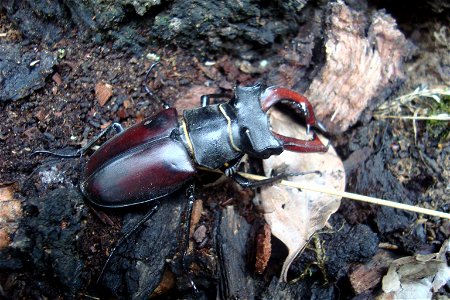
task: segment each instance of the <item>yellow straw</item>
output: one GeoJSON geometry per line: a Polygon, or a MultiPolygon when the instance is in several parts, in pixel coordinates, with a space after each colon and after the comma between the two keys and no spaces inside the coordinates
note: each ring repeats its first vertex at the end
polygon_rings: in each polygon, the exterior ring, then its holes
{"type": "MultiPolygon", "coordinates": [[[[419,207],[381,199],[347,192],[339,191],[324,187],[318,186],[305,185],[297,182],[282,180],[279,184],[303,190],[307,190],[343,197],[354,200],[366,202],[378,205],[381,205],[400,209],[413,212],[434,216],[442,218],[450,219],[450,214],[442,212],[424,208],[419,207]]],[[[267,177],[263,176],[246,173],[239,172],[239,174],[249,179],[254,180],[261,180],[268,179],[267,177]]]]}

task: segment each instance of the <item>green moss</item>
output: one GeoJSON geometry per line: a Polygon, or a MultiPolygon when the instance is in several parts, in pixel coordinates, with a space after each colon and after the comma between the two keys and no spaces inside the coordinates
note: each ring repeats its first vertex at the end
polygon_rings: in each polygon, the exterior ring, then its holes
{"type": "MultiPolygon", "coordinates": [[[[443,143],[450,140],[450,122],[446,121],[433,120],[429,120],[427,123],[427,130],[433,139],[437,139],[439,143],[443,143]]],[[[434,102],[431,108],[431,115],[450,114],[450,96],[446,95],[442,95],[439,102],[434,102]]]]}

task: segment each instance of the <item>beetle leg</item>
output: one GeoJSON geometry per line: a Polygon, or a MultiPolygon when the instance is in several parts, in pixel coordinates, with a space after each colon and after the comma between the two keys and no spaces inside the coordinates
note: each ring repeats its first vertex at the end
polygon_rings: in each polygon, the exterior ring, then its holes
{"type": "Polygon", "coordinates": [[[150,209],[132,228],[125,232],[121,238],[117,241],[116,245],[112,248],[108,257],[103,267],[97,280],[97,284],[99,284],[107,267],[108,266],[111,259],[118,247],[122,245],[125,240],[129,238],[131,234],[132,234],[138,229],[151,217],[156,213],[160,206],[160,202],[156,202],[158,203],[150,209]]]}
{"type": "Polygon", "coordinates": [[[115,133],[117,134],[125,130],[123,128],[119,123],[112,123],[93,139],[86,144],[86,145],[79,149],[74,153],[67,154],[54,152],[46,150],[39,150],[35,151],[30,155],[33,156],[39,154],[48,154],[59,157],[72,158],[81,156],[86,152],[100,139],[113,129],[117,132],[115,133]]]}
{"type": "Polygon", "coordinates": [[[240,157],[239,159],[235,161],[232,165],[226,168],[225,167],[224,173],[226,176],[231,178],[237,182],[240,185],[245,188],[255,187],[254,186],[254,184],[258,182],[253,182],[239,174],[237,171],[237,169],[240,163],[241,159],[240,157]]]}
{"type": "Polygon", "coordinates": [[[109,132],[113,129],[115,130],[116,134],[118,134],[124,131],[124,130],[120,123],[112,123],[106,128],[98,135],[93,139],[90,141],[83,147],[77,151],[78,153],[76,154],[81,155],[82,155],[87,151],[99,140],[103,137],[109,132]]]}
{"type": "Polygon", "coordinates": [[[159,62],[154,62],[146,72],[143,83],[144,89],[151,97],[155,99],[163,105],[164,109],[166,109],[170,108],[170,106],[166,101],[162,100],[159,96],[155,94],[151,91],[146,83],[148,81],[148,77],[152,70],[158,65],[159,65],[159,62]]]}
{"type": "Polygon", "coordinates": [[[245,177],[241,175],[237,172],[237,168],[241,160],[238,160],[235,164],[225,169],[225,175],[231,178],[244,188],[255,188],[270,185],[278,182],[282,180],[286,180],[288,177],[299,176],[313,173],[316,174],[322,174],[318,171],[305,172],[297,173],[281,173],[266,179],[256,181],[252,181],[245,177]]]}
{"type": "Polygon", "coordinates": [[[205,107],[211,104],[211,99],[228,98],[228,99],[231,98],[229,95],[223,94],[206,94],[208,95],[203,95],[200,97],[201,107],[205,107]]]}
{"type": "Polygon", "coordinates": [[[283,180],[286,180],[290,177],[307,175],[308,174],[316,174],[321,176],[321,172],[319,171],[309,171],[309,172],[287,173],[283,173],[273,176],[269,178],[257,181],[251,181],[245,177],[237,173],[230,177],[232,178],[240,185],[245,188],[256,188],[271,185],[275,183],[277,183],[283,180]]]}
{"type": "MultiPolygon", "coordinates": [[[[188,253],[189,243],[190,239],[190,235],[191,219],[193,207],[195,200],[194,188],[195,188],[194,184],[190,184],[186,192],[187,196],[187,200],[185,214],[184,228],[184,232],[183,236],[184,236],[182,248],[182,267],[185,271],[189,269],[188,265],[188,261],[186,260],[188,253]]],[[[187,274],[187,278],[195,294],[198,296],[199,292],[196,286],[189,273],[190,272],[186,272],[187,274]]]]}
{"type": "Polygon", "coordinates": [[[257,181],[251,181],[245,177],[237,173],[236,173],[230,177],[244,188],[255,188],[270,185],[286,179],[290,175],[288,174],[281,174],[265,179],[257,181]]]}

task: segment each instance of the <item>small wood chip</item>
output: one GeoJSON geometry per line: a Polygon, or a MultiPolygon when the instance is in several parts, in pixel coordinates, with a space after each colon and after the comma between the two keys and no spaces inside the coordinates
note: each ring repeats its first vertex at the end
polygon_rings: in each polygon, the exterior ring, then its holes
{"type": "Polygon", "coordinates": [[[102,108],[106,103],[109,99],[110,99],[113,94],[112,87],[110,84],[104,83],[97,83],[95,87],[95,93],[97,100],[102,108]]]}
{"type": "Polygon", "coordinates": [[[262,274],[266,268],[271,255],[271,233],[270,226],[266,223],[263,228],[262,232],[258,233],[256,239],[256,253],[255,272],[258,274],[262,274]]]}
{"type": "Polygon", "coordinates": [[[10,238],[9,234],[6,230],[6,229],[1,228],[3,229],[0,229],[0,250],[4,249],[8,247],[10,243],[10,238]]]}
{"type": "Polygon", "coordinates": [[[153,294],[149,297],[151,298],[163,295],[169,291],[174,288],[176,279],[174,274],[170,271],[166,269],[159,285],[153,292],[153,294]]]}
{"type": "Polygon", "coordinates": [[[62,79],[59,73],[58,74],[57,72],[53,74],[52,79],[56,84],[58,86],[60,86],[62,82],[62,79]]]}
{"type": "Polygon", "coordinates": [[[393,260],[393,256],[390,252],[383,250],[379,250],[377,254],[370,261],[365,264],[359,264],[354,266],[349,276],[350,282],[352,287],[356,294],[360,294],[364,292],[368,291],[376,287],[380,283],[383,276],[386,272],[389,265],[393,260]]]}
{"type": "Polygon", "coordinates": [[[17,190],[17,184],[0,184],[0,250],[8,247],[11,241],[10,234],[16,231],[19,223],[22,216],[22,208],[21,201],[14,198],[14,194],[17,190]]]}
{"type": "Polygon", "coordinates": [[[194,231],[193,238],[195,241],[195,242],[199,244],[203,242],[206,237],[207,233],[207,229],[205,225],[201,225],[194,231]]]}

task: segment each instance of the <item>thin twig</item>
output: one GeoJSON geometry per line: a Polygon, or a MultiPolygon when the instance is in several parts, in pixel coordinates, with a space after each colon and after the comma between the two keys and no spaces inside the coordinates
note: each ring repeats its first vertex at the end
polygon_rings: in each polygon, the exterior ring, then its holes
{"type": "Polygon", "coordinates": [[[440,114],[442,115],[426,116],[404,116],[384,115],[373,115],[378,118],[395,119],[399,119],[418,120],[433,120],[446,121],[450,121],[450,116],[447,114],[440,114]]]}
{"type": "MultiPolygon", "coordinates": [[[[442,218],[450,219],[450,214],[448,213],[433,210],[410,205],[405,204],[362,195],[347,192],[339,191],[325,187],[307,185],[292,181],[282,180],[279,184],[303,190],[313,191],[333,195],[343,197],[354,200],[366,202],[378,205],[386,206],[400,209],[413,212],[425,214],[442,218]]],[[[249,179],[254,180],[263,180],[268,178],[263,176],[246,173],[239,172],[239,174],[249,179]]]]}
{"type": "MultiPolygon", "coordinates": [[[[281,180],[279,184],[295,188],[302,190],[307,190],[312,191],[343,197],[348,199],[370,203],[404,210],[438,217],[448,219],[450,219],[450,213],[443,212],[419,207],[382,199],[341,191],[335,190],[327,187],[321,186],[313,186],[309,184],[307,185],[296,182],[285,180],[281,180]]],[[[256,180],[258,181],[268,179],[268,177],[264,176],[258,175],[242,172],[237,172],[242,176],[252,180],[256,180]]],[[[207,168],[201,167],[199,169],[210,172],[217,173],[223,173],[219,170],[215,170],[207,168]]]]}

